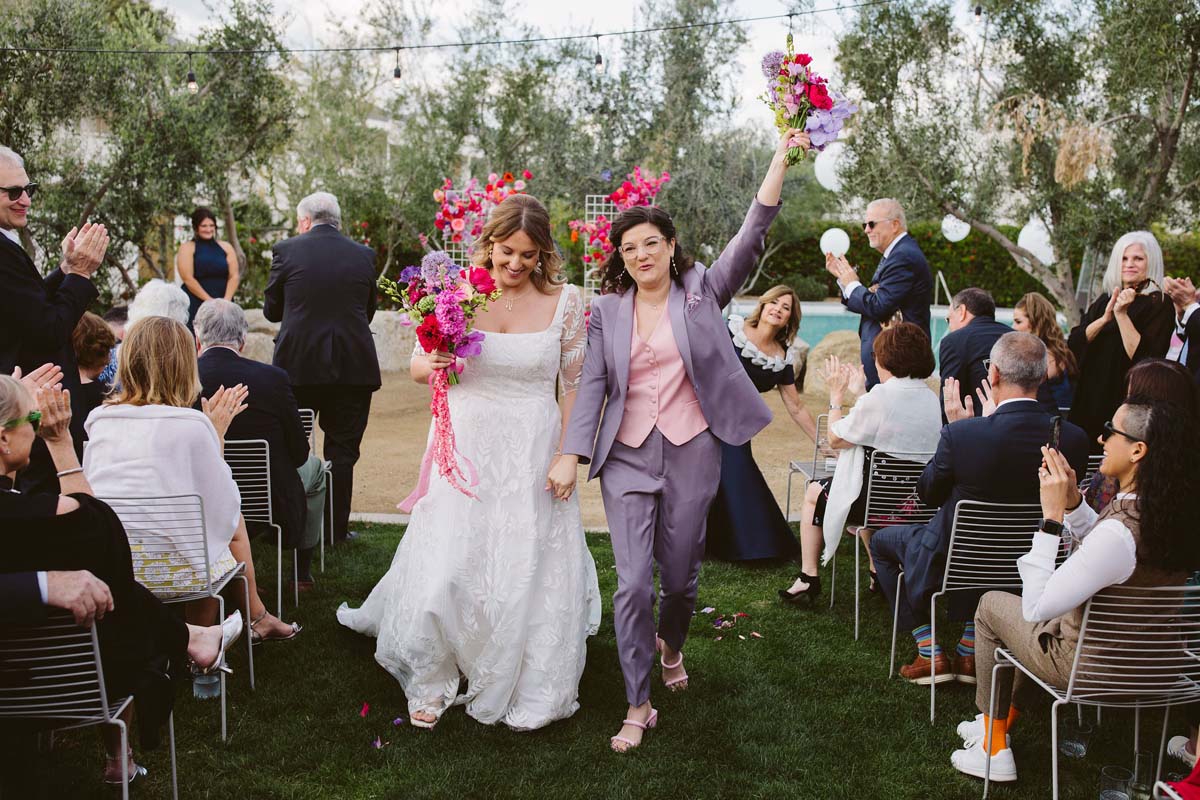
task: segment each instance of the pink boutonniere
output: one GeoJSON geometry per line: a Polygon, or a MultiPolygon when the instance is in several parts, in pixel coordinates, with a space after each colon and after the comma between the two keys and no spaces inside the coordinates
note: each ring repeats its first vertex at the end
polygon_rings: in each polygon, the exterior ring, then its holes
{"type": "Polygon", "coordinates": [[[703,298],[699,295],[691,293],[687,293],[685,297],[685,308],[687,312],[691,312],[697,307],[703,298]]]}

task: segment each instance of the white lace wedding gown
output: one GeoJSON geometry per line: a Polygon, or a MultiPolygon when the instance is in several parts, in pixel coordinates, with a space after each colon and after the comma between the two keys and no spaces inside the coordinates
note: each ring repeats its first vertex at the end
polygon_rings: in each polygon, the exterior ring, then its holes
{"type": "Polygon", "coordinates": [[[577,287],[565,286],[549,329],[527,334],[486,333],[481,354],[469,360],[458,384],[449,388],[449,404],[458,450],[478,468],[477,500],[464,496],[433,470],[428,493],[418,501],[390,568],[358,610],[342,605],[336,613],[341,624],[377,639],[376,660],[403,685],[410,713],[424,711],[439,715],[457,701],[477,720],[528,731],[572,715],[578,708],[577,689],[585,665],[586,639],[599,627],[600,603],[595,566],[585,543],[577,496],[564,503],[545,490],[546,476],[559,440],[562,419],[554,391],[557,377],[567,393],[577,389],[586,343],[583,306],[577,287]],[[460,697],[460,670],[469,683],[460,697]]]}

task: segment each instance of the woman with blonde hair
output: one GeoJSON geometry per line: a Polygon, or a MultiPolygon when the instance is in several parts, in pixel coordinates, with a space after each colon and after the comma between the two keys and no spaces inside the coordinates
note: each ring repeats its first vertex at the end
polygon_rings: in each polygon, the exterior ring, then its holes
{"type": "Polygon", "coordinates": [[[1057,408],[1071,408],[1074,394],[1073,382],[1078,376],[1078,366],[1074,355],[1071,351],[1057,319],[1057,312],[1053,304],[1040,293],[1032,292],[1023,296],[1014,307],[1013,329],[1037,336],[1046,346],[1048,355],[1047,380],[1039,390],[1039,401],[1051,403],[1057,408]]]}
{"type": "MultiPolygon", "coordinates": [[[[708,514],[706,538],[706,554],[723,560],[736,561],[790,557],[798,551],[799,546],[776,500],[753,457],[751,441],[739,445],[721,444],[722,453],[720,485],[708,514]]],[[[796,384],[795,363],[799,349],[796,339],[801,317],[798,295],[787,285],[777,285],[765,292],[747,318],[731,313],[728,322],[728,329],[742,366],[761,394],[777,389],[791,418],[811,440],[816,438],[816,421],[803,405],[796,384]]]]}
{"type": "MultiPolygon", "coordinates": [[[[1068,343],[1079,365],[1079,380],[1069,419],[1084,429],[1094,443],[1124,397],[1127,372],[1132,365],[1144,359],[1166,355],[1175,324],[1174,304],[1161,290],[1164,272],[1162,251],[1153,234],[1147,231],[1135,231],[1121,236],[1114,246],[1104,278],[1104,290],[1070,334],[1068,343]]],[[[1093,452],[1099,452],[1099,444],[1093,444],[1093,452]]]]}
{"type": "MultiPolygon", "coordinates": [[[[300,630],[298,623],[287,624],[268,613],[257,592],[254,563],[244,520],[240,511],[240,496],[229,467],[222,458],[225,432],[233,418],[245,408],[246,390],[241,385],[219,391],[201,404],[203,412],[192,408],[201,393],[194,339],[182,322],[154,315],[137,321],[129,329],[118,356],[118,389],[104,405],[94,410],[85,424],[89,440],[83,464],[96,495],[101,498],[144,497],[199,494],[203,501],[205,528],[208,540],[207,557],[212,576],[222,576],[242,561],[249,584],[251,636],[255,641],[293,638],[300,630]]],[[[204,554],[189,552],[166,557],[166,567],[180,587],[192,582],[205,568],[204,554]]],[[[187,604],[187,618],[198,625],[213,618],[216,601],[206,599],[187,604]]]]}
{"type": "MultiPolygon", "coordinates": [[[[578,685],[586,660],[586,639],[599,627],[600,603],[595,567],[585,542],[578,501],[567,493],[552,492],[546,474],[562,454],[562,432],[573,410],[585,352],[584,306],[578,288],[564,283],[546,208],[532,196],[514,194],[494,209],[475,246],[471,283],[478,291],[500,290],[501,296],[476,317],[475,328],[485,333],[480,353],[464,363],[458,384],[448,390],[458,452],[477,472],[477,483],[465,495],[434,470],[425,470],[417,490],[401,505],[413,514],[390,568],[359,609],[338,608],[339,622],[377,640],[375,659],[399,681],[407,698],[411,724],[431,729],[452,705],[463,704],[469,716],[485,724],[503,723],[514,730],[532,730],[572,715],[578,708],[578,685]]],[[[409,370],[419,384],[454,362],[445,352],[424,353],[418,343],[409,370]]],[[[449,260],[443,253],[433,253],[426,262],[449,260]]]]}

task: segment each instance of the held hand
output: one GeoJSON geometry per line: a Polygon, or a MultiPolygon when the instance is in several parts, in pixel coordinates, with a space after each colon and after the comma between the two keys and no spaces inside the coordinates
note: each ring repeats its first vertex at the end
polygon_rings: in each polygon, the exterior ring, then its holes
{"type": "Polygon", "coordinates": [[[33,370],[27,375],[23,376],[20,367],[14,368],[13,377],[19,380],[31,396],[36,396],[39,389],[60,388],[63,374],[61,368],[54,364],[48,363],[33,370]]]}
{"type": "Polygon", "coordinates": [[[104,225],[87,223],[78,232],[74,229],[63,239],[62,246],[64,261],[64,272],[78,274],[89,279],[102,262],[109,243],[109,237],[104,225]]]}
{"type": "Polygon", "coordinates": [[[960,384],[956,378],[950,377],[943,384],[943,406],[946,417],[950,423],[974,417],[974,407],[971,395],[962,398],[960,384]]]}
{"type": "Polygon", "coordinates": [[[426,358],[432,370],[443,370],[448,368],[455,363],[455,357],[447,352],[443,351],[437,351],[430,353],[426,353],[426,358]]]}
{"type": "Polygon", "coordinates": [[[50,388],[39,388],[34,395],[38,408],[42,415],[37,435],[50,444],[70,440],[69,424],[72,416],[69,390],[50,388]]]}
{"type": "Polygon", "coordinates": [[[832,355],[827,358],[824,371],[821,375],[827,386],[831,405],[841,405],[844,394],[849,382],[850,377],[848,368],[841,363],[837,356],[832,355]]]}
{"type": "Polygon", "coordinates": [[[1163,290],[1171,299],[1178,314],[1182,314],[1190,304],[1196,302],[1197,292],[1190,278],[1168,278],[1164,279],[1163,290]]]}
{"type": "Polygon", "coordinates": [[[1116,297],[1115,303],[1113,307],[1114,314],[1118,316],[1126,316],[1130,307],[1137,295],[1137,291],[1132,288],[1123,288],[1116,297]]]}
{"type": "Polygon", "coordinates": [[[976,393],[979,398],[981,403],[982,415],[984,417],[990,416],[996,409],[996,404],[993,397],[991,385],[989,380],[985,378],[976,393]]]}
{"type": "Polygon", "coordinates": [[[578,466],[578,456],[572,455],[559,455],[552,464],[547,477],[546,490],[552,492],[557,499],[564,501],[568,500],[574,491],[577,480],[578,466]]]}
{"type": "Polygon", "coordinates": [[[217,432],[219,437],[223,440],[232,420],[247,407],[245,403],[249,392],[248,388],[241,384],[228,389],[222,386],[215,392],[211,398],[201,400],[202,411],[209,418],[217,432]]]}
{"type": "Polygon", "coordinates": [[[865,370],[860,364],[857,368],[850,368],[849,384],[848,387],[849,391],[857,397],[861,397],[866,391],[866,381],[865,370]]]}
{"type": "Polygon", "coordinates": [[[87,570],[81,571],[51,571],[47,573],[47,606],[68,610],[73,614],[76,624],[86,627],[114,608],[113,598],[107,585],[87,570]]]}
{"type": "Polygon", "coordinates": [[[809,150],[811,146],[809,134],[800,128],[790,128],[782,134],[774,155],[777,160],[784,159],[787,155],[789,150],[799,148],[804,151],[809,150]]]}
{"type": "Polygon", "coordinates": [[[1041,449],[1043,456],[1043,463],[1039,471],[1040,499],[1044,518],[1062,522],[1067,508],[1076,508],[1082,500],[1078,487],[1078,481],[1073,470],[1062,454],[1044,445],[1041,449]]]}
{"type": "Polygon", "coordinates": [[[1106,322],[1113,320],[1115,306],[1119,295],[1119,292],[1114,292],[1110,297],[1110,299],[1106,306],[1103,316],[1103,318],[1106,322]]]}

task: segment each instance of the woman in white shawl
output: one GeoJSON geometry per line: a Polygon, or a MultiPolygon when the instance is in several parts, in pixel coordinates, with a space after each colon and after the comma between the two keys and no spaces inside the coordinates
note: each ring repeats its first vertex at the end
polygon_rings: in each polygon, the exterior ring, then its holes
{"type": "Polygon", "coordinates": [[[817,559],[823,548],[822,563],[827,563],[835,552],[847,520],[861,520],[865,509],[866,476],[872,450],[928,461],[938,443],[941,427],[941,408],[937,396],[925,383],[935,366],[929,339],[917,325],[902,323],[883,330],[874,342],[874,358],[881,382],[864,394],[865,378],[862,368],[841,364],[837,356],[829,356],[823,375],[829,392],[829,445],[840,452],[833,477],[809,483],[801,515],[802,572],[790,588],[778,590],[782,600],[792,603],[815,598],[822,592],[817,559]],[[849,414],[842,416],[842,408],[847,390],[857,397],[849,414]]]}
{"type": "MultiPolygon", "coordinates": [[[[258,595],[249,540],[240,509],[240,496],[230,469],[223,458],[223,437],[232,419],[244,409],[247,390],[241,385],[220,391],[202,404],[203,412],[192,407],[200,393],[195,341],[184,325],[168,317],[152,316],[135,321],[129,328],[118,357],[117,381],[120,388],[88,417],[84,469],[97,498],[144,497],[196,494],[202,497],[208,546],[207,556],[212,578],[224,575],[243,561],[250,591],[251,636],[255,640],[293,638],[301,626],[285,623],[268,613],[258,595]]],[[[205,568],[204,552],[166,552],[152,559],[138,558],[143,569],[180,586],[191,583],[205,568]]],[[[216,612],[216,602],[208,599],[187,603],[187,622],[208,625],[216,612]]]]}

